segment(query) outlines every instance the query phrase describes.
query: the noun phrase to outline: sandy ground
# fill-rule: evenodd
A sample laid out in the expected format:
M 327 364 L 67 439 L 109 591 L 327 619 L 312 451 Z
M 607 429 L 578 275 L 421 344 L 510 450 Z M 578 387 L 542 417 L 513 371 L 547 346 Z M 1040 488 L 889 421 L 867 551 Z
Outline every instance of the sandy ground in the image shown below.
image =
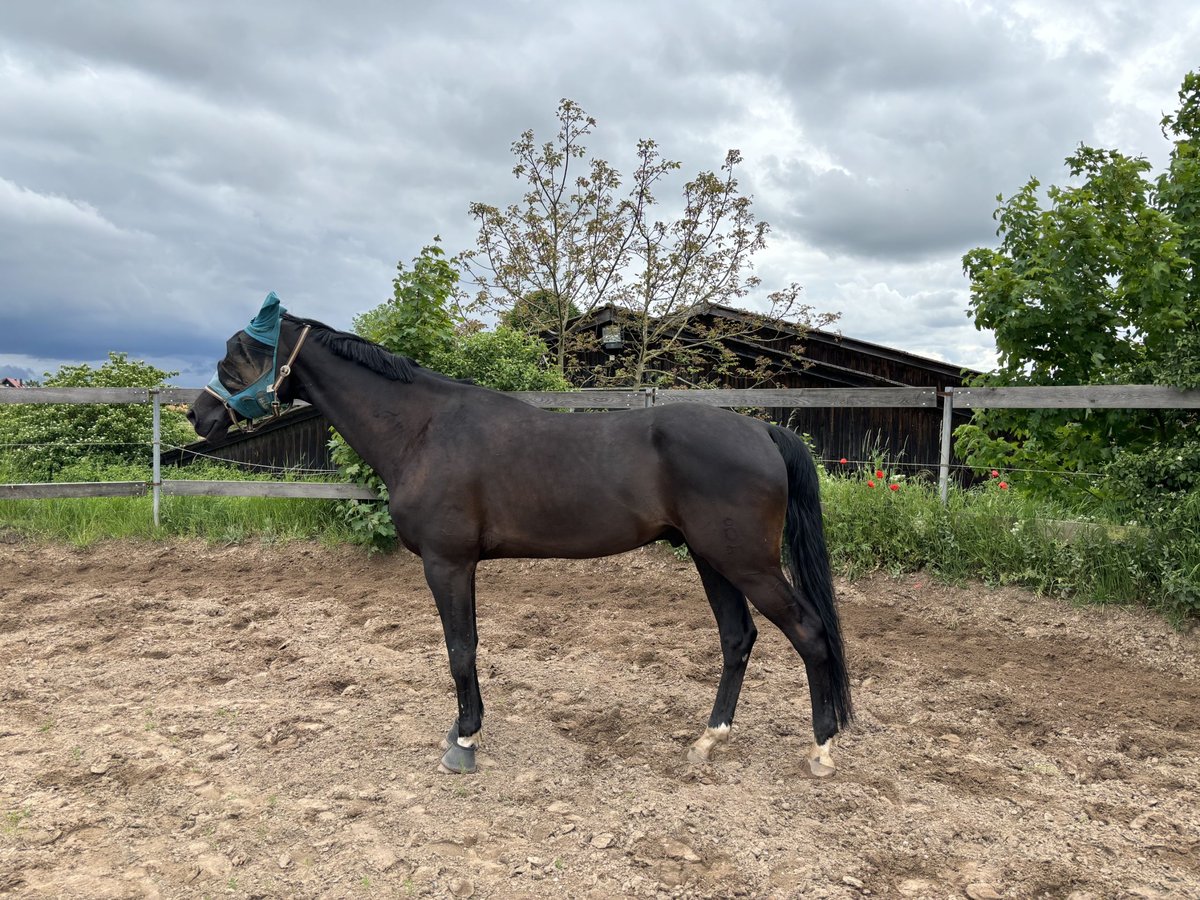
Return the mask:
M 1176 633 L 1154 615 L 1127 609 L 1080 609 L 1015 590 L 931 584 L 922 575 L 839 584 L 860 719 L 837 745 L 838 775 L 814 780 L 804 759 L 811 737 L 804 670 L 780 634 L 762 620 L 732 740 L 705 767 L 688 764 L 684 754 L 707 720 L 720 665 L 716 631 L 693 568 L 658 547 L 599 561 L 489 563 L 480 571 L 481 678 L 488 713 L 479 775 L 437 775 L 438 745 L 455 707 L 438 621 L 414 556 L 376 558 L 311 545 L 211 547 L 196 543 L 116 544 L 84 549 L 0 542 L 0 895 L 85 897 L 730 896 L 763 897 L 1198 897 L 1200 889 L 1200 633 Z

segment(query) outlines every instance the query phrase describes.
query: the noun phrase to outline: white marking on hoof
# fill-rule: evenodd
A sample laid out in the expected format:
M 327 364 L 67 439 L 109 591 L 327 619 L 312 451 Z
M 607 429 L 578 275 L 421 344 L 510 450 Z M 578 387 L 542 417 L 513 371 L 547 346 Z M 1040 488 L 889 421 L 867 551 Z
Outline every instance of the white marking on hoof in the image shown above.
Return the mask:
M 836 767 L 831 755 L 832 739 L 828 739 L 824 744 L 818 745 L 814 743 L 808 757 L 811 771 L 815 777 L 829 777 L 835 773 Z
M 708 727 L 703 734 L 692 746 L 688 752 L 688 760 L 693 763 L 704 763 L 708 761 L 711 750 L 718 744 L 728 742 L 730 734 L 730 725 L 725 724 L 714 727 Z
M 461 746 L 467 748 L 474 747 L 477 749 L 482 749 L 482 731 L 465 739 L 461 737 L 456 738 L 457 743 Z M 443 737 L 439 744 L 440 749 L 444 751 L 450 749 L 450 745 L 447 738 Z

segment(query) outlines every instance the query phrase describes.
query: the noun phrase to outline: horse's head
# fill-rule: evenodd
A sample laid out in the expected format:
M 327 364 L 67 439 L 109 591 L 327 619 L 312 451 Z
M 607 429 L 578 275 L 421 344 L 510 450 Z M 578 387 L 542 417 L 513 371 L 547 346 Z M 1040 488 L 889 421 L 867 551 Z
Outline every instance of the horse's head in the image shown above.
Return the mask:
M 188 418 L 198 435 L 216 445 L 226 440 L 231 425 L 246 430 L 254 420 L 276 414 L 291 403 L 292 398 L 286 375 L 290 373 L 290 362 L 281 365 L 278 356 L 283 309 L 277 296 L 272 292 L 266 299 L 261 310 L 248 327 L 234 334 L 227 342 L 225 356 L 218 362 L 216 374 L 190 408 Z

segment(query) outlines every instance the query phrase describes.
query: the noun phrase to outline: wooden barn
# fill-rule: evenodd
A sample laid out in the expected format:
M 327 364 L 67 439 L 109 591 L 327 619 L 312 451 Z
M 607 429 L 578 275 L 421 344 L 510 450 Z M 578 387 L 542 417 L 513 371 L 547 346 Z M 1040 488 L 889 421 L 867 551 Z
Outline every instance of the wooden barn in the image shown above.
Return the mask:
M 813 329 L 802 331 L 778 322 L 769 322 L 728 307 L 710 305 L 692 316 L 697 333 L 719 333 L 724 323 L 733 323 L 721 345 L 739 358 L 741 364 L 734 369 L 755 374 L 718 375 L 713 371 L 699 373 L 706 386 L 737 388 L 829 388 L 930 387 L 940 390 L 962 386 L 964 378 L 976 373 L 972 370 L 828 331 Z M 936 470 L 940 451 L 941 410 L 912 408 L 804 408 L 765 410 L 770 418 L 811 436 L 820 456 L 831 463 L 841 459 L 869 461 L 878 453 L 917 469 Z M 623 325 L 617 311 L 608 306 L 594 313 L 590 327 L 596 336 L 578 356 L 579 372 L 590 373 L 576 379 L 582 387 L 594 383 L 594 374 L 618 363 Z M 955 411 L 955 427 L 970 420 L 970 412 Z
M 968 369 L 822 330 L 799 331 L 779 323 L 759 324 L 751 331 L 735 327 L 721 343 L 750 369 L 763 359 L 769 363 L 752 378 L 745 375 L 721 376 L 706 372 L 705 384 L 734 388 L 931 387 L 941 389 L 960 386 Z M 871 462 L 879 453 L 914 470 L 937 470 L 941 423 L 941 409 L 901 408 L 804 408 L 764 410 L 767 416 L 811 437 L 819 454 L 832 469 L 840 458 Z M 253 467 L 332 469 L 327 446 L 329 423 L 312 408 L 301 406 L 248 435 L 240 435 L 217 449 L 202 441 L 164 455 L 164 464 L 186 465 L 202 454 Z M 596 386 L 596 373 L 613 364 L 616 354 L 603 350 L 605 338 L 611 347 L 621 325 L 614 310 L 605 307 L 593 315 L 590 325 L 597 339 L 576 357 L 577 371 L 590 373 L 576 379 L 580 387 Z M 747 320 L 746 312 L 712 305 L 694 316 L 698 329 L 718 328 L 721 320 Z M 968 420 L 969 411 L 956 412 L 956 426 Z

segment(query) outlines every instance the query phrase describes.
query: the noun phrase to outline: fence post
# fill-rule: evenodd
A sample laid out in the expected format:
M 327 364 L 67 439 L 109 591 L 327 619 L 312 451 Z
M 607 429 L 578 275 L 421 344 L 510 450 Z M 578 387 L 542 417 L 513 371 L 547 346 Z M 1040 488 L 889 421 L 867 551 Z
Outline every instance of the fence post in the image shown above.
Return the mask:
M 943 397 L 943 413 L 940 446 L 939 485 L 939 493 L 942 504 L 945 505 L 948 501 L 948 487 L 951 445 L 953 406 L 953 388 L 948 388 L 941 393 Z
M 161 416 L 159 390 L 153 387 L 150 391 L 152 406 L 152 494 L 153 522 L 156 529 L 160 526 L 161 467 Z

